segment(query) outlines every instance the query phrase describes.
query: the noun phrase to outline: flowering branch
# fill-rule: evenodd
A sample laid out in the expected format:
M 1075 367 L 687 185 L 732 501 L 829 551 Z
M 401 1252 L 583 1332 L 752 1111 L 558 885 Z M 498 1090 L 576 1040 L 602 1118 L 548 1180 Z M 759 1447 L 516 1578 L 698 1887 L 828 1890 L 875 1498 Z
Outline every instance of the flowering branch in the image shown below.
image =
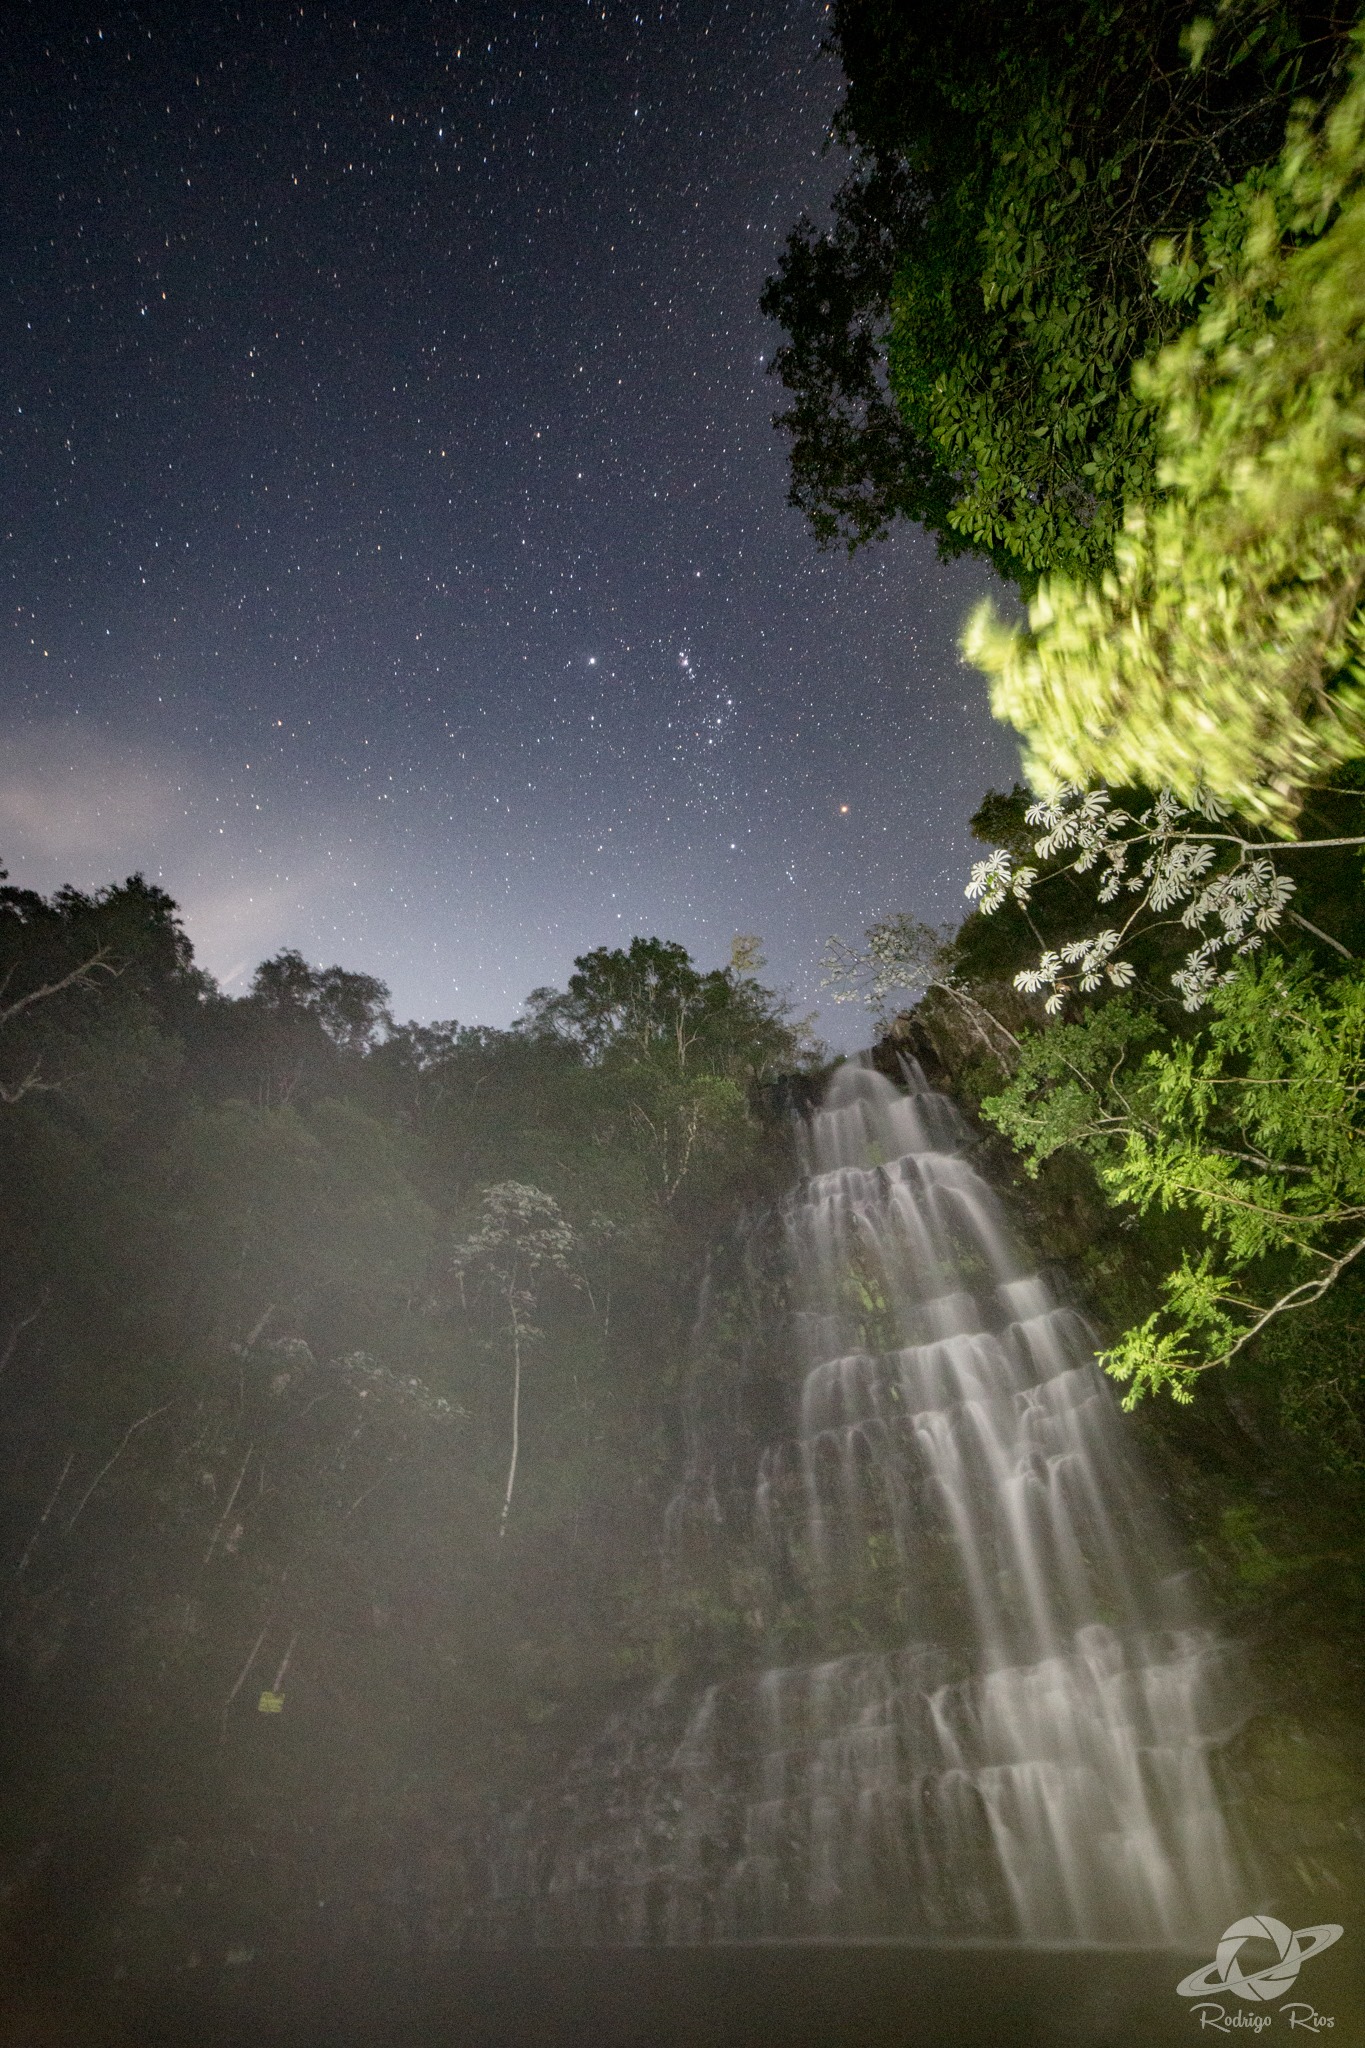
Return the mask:
M 1188 1012 L 1202 1008 L 1213 989 L 1232 978 L 1231 960 L 1257 951 L 1286 915 L 1349 958 L 1345 948 L 1288 908 L 1297 885 L 1280 873 L 1266 845 L 1231 831 L 1206 829 L 1227 819 L 1227 807 L 1203 791 L 1189 807 L 1168 790 L 1161 791 L 1149 808 L 1136 816 L 1116 805 L 1104 785 L 1087 790 L 1068 784 L 1054 797 L 1037 800 L 1026 812 L 1027 824 L 1041 829 L 1032 849 L 1036 865 L 1017 865 L 1009 851 L 1000 848 L 974 866 L 965 892 L 988 915 L 1012 901 L 1026 908 L 1040 882 L 1041 866 L 1063 851 L 1075 858 L 1052 874 L 1098 872 L 1097 903 L 1107 905 L 1130 899 L 1126 917 L 1096 934 L 1043 951 L 1036 965 L 1015 976 L 1015 986 L 1028 995 L 1047 992 L 1045 1009 L 1056 1015 L 1069 994 L 1131 986 L 1137 970 L 1121 950 L 1179 906 L 1179 924 L 1197 938 L 1171 978 Z M 1365 844 L 1365 840 L 1333 840 L 1276 846 L 1276 853 L 1347 844 Z M 1219 867 L 1222 847 L 1236 849 L 1232 864 Z

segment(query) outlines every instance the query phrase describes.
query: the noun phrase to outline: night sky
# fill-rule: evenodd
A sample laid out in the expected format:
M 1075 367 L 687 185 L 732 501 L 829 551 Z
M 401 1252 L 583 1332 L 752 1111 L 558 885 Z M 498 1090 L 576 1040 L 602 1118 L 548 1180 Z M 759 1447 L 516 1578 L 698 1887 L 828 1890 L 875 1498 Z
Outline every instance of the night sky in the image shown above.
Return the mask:
M 640 932 L 681 939 L 704 966 L 723 962 L 735 931 L 764 935 L 772 978 L 813 1003 L 823 940 L 902 908 L 934 920 L 961 914 L 970 813 L 986 787 L 1011 780 L 1018 756 L 952 644 L 963 614 L 992 578 L 981 564 L 942 565 L 917 529 L 863 555 L 822 554 L 790 508 L 759 292 L 800 209 L 820 215 L 843 166 L 824 146 L 840 86 L 819 0 L 540 5 L 24 7 L 11 3 L 3 52 L 4 220 L 0 853 L 17 883 L 97 885 L 141 866 L 182 903 L 200 960 L 234 990 L 280 945 L 384 976 L 400 1013 L 506 1023 L 531 986 L 564 980 L 575 953 Z M 840 1040 L 863 1027 L 825 1013 Z

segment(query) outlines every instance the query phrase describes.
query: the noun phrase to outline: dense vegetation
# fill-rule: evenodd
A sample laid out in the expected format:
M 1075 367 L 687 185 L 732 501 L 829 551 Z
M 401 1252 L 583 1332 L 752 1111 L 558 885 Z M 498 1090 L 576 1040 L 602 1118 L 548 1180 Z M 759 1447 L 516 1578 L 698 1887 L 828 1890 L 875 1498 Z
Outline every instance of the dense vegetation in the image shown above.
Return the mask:
M 791 495 L 822 541 L 869 542 L 901 516 L 926 524 L 947 552 L 980 552 L 1029 593 L 1041 574 L 1093 575 L 1106 566 L 1127 505 L 1150 490 L 1156 462 L 1152 396 L 1131 384 L 1131 367 L 1189 320 L 1190 273 L 1174 265 L 1159 285 L 1149 264 L 1155 238 L 1188 255 L 1187 237 L 1216 262 L 1237 197 L 1275 157 L 1295 97 L 1332 92 L 1352 15 L 1288 0 L 1242 0 L 1195 24 L 1184 0 L 1127 8 L 1107 0 L 1006 0 L 951 10 L 908 9 L 891 0 L 836 0 L 830 37 L 848 84 L 836 131 L 854 158 L 826 234 L 805 219 L 795 227 L 763 305 L 786 332 L 772 366 L 792 400 L 779 420 L 791 436 Z
M 1125 1300 L 1105 1362 L 1136 1396 L 1162 1388 L 1184 1402 L 1209 1368 L 1279 1356 L 1287 1414 L 1316 1429 L 1323 1462 L 1365 1472 L 1361 1378 L 1313 1334 L 1348 1312 L 1365 1243 L 1365 1132 L 1361 1125 L 1361 752 L 1360 422 L 1365 373 L 1360 305 L 1365 56 L 1344 17 L 1246 0 L 1194 21 L 1183 10 L 999 5 L 929 25 L 873 0 L 843 0 L 833 31 L 849 84 L 840 124 L 856 158 L 829 237 L 800 223 L 767 300 L 790 336 L 775 366 L 794 393 L 793 491 L 824 537 L 872 538 L 898 510 L 989 556 L 1033 598 L 1027 629 L 978 613 L 963 647 L 993 677 L 995 709 L 1022 731 L 1036 796 L 989 802 L 976 825 L 996 849 L 971 878 L 982 909 L 947 948 L 902 916 L 875 928 L 867 953 L 835 957 L 836 979 L 919 992 L 992 1070 L 981 1108 L 1034 1167 L 1065 1152 L 1149 1248 L 1148 1288 Z M 829 452 L 854 416 L 857 377 L 876 401 L 843 451 L 877 449 L 856 489 Z
M 789 1137 L 770 1084 L 813 1057 L 804 1035 L 758 978 L 757 942 L 738 940 L 730 967 L 702 973 L 680 947 L 650 939 L 584 956 L 564 991 L 537 990 L 511 1030 L 394 1023 L 375 979 L 281 953 L 233 1000 L 198 970 L 171 900 L 138 878 L 91 895 L 0 890 L 0 1235 L 0 1396 L 6 1445 L 6 1634 L 23 1779 L 7 1788 L 3 1849 L 35 1894 L 20 1938 L 82 1941 L 79 1881 L 108 1884 L 92 1843 L 146 1859 L 130 1877 L 142 1906 L 119 1951 L 175 1954 L 213 1944 L 214 1897 L 232 1896 L 233 1926 L 317 1914 L 324 1899 L 377 1940 L 412 1938 L 412 1915 L 390 1899 L 395 1832 L 456 1933 L 488 1884 L 486 1867 L 465 1883 L 485 1826 L 595 1725 L 623 1673 L 656 1669 L 668 1631 L 654 1566 L 662 1507 L 678 1466 L 678 1390 L 707 1249 L 729 1220 L 790 1176 Z
M 979 905 L 954 932 L 893 914 L 829 957 L 837 994 L 870 999 L 897 1035 L 980 1118 L 995 1173 L 1012 1181 L 1034 1241 L 1059 1262 L 1107 1340 L 1106 1362 L 1139 1405 L 1135 1417 L 1223 1608 L 1256 1638 L 1257 1708 L 1224 1760 L 1245 1811 L 1324 1901 L 1338 1851 L 1358 1828 L 1365 1769 L 1359 1711 L 1362 1560 L 1365 1555 L 1365 1082 L 1360 540 L 1362 55 L 1349 13 L 1236 0 L 1198 19 L 1187 6 L 1000 4 L 933 16 L 878 0 L 837 0 L 832 37 L 848 78 L 840 131 L 855 157 L 828 235 L 800 222 L 765 303 L 788 331 L 773 365 L 790 394 L 791 493 L 824 543 L 873 541 L 902 515 L 926 524 L 946 552 L 978 552 L 1030 602 L 1026 628 L 982 609 L 962 645 L 991 680 L 994 709 L 1021 731 L 1032 788 L 987 798 L 972 826 L 989 851 L 970 878 Z
M 1123 533 L 1102 575 L 1080 573 L 1060 552 L 1049 563 L 1025 632 L 979 614 L 967 637 L 968 652 L 994 676 L 994 707 L 1026 736 L 1030 777 L 1040 788 L 1096 780 L 1170 787 L 1190 802 L 1200 788 L 1246 817 L 1289 836 L 1305 791 L 1365 749 L 1361 443 L 1365 409 L 1365 53 L 1359 47 L 1344 91 L 1328 109 L 1296 108 L 1280 157 L 1227 192 L 1180 256 L 1169 238 L 1152 249 L 1156 286 L 1175 304 L 1199 303 L 1191 326 L 1134 373 L 1133 387 L 1151 406 L 1157 473 L 1125 496 Z
M 844 994 L 869 992 L 885 1013 L 913 990 L 921 1000 L 898 1028 L 918 1038 L 935 1067 L 1010 1143 L 1041 1241 L 1089 1270 L 1091 1298 L 1115 1342 L 1105 1360 L 1136 1396 L 1163 1387 L 1186 1401 L 1202 1376 L 1235 1360 L 1239 1386 L 1255 1385 L 1272 1426 L 1286 1428 L 1318 1469 L 1365 1480 L 1365 1373 L 1348 1333 L 1365 1306 L 1365 1285 L 1355 1267 L 1360 1228 L 1359 973 L 1336 949 L 1365 950 L 1358 847 L 1300 843 L 1289 915 L 1272 924 L 1254 953 L 1237 961 L 1245 927 L 1203 939 L 1188 912 L 1238 873 L 1235 848 L 1216 846 L 1220 861 L 1178 885 L 1165 877 L 1173 901 L 1154 914 L 1151 885 L 1128 900 L 1120 951 L 1095 935 L 1097 849 L 1078 853 L 1076 832 L 1041 836 L 1028 791 L 986 802 L 973 827 L 996 851 L 983 866 L 998 889 L 954 934 L 935 933 L 901 917 L 876 928 L 866 949 L 841 949 L 829 963 Z M 1128 811 L 1092 804 L 1093 834 L 1115 849 L 1150 853 L 1152 837 Z M 1316 834 L 1329 841 L 1358 820 L 1361 794 L 1349 788 L 1315 795 L 1309 815 Z M 1173 835 L 1168 854 L 1201 842 Z M 1002 881 L 1030 876 L 1016 894 Z

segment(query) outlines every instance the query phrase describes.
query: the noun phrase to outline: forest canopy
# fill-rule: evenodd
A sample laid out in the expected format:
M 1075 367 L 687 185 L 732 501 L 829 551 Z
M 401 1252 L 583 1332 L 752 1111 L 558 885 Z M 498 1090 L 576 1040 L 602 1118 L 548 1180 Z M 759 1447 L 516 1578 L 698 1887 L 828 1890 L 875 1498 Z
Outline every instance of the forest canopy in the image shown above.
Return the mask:
M 564 991 L 536 990 L 511 1028 L 395 1023 L 381 980 L 284 951 L 258 967 L 245 996 L 228 997 L 196 965 L 174 902 L 137 876 L 95 893 L 0 888 L 0 1113 L 11 1313 L 41 1298 L 75 1343 L 146 1347 L 186 1318 L 208 1343 L 239 1341 L 265 1312 L 319 1348 L 334 1342 L 336 1321 L 354 1315 L 416 1355 L 438 1357 L 445 1342 L 446 1242 L 492 1183 L 515 1179 L 547 1190 L 591 1241 L 594 1218 L 610 1220 L 611 1261 L 652 1260 L 661 1237 L 743 1175 L 761 1138 L 763 1088 L 819 1054 L 782 999 L 758 980 L 756 941 L 738 942 L 735 966 L 701 972 L 680 945 L 649 938 L 582 956 Z
M 487 1225 L 488 1190 L 516 1186 L 551 1207 L 576 1248 L 571 1284 L 557 1311 L 582 1324 L 582 1302 L 612 1303 L 617 1342 L 639 1312 L 652 1327 L 683 1318 L 716 1215 L 737 1199 L 771 1144 L 764 1095 L 776 1075 L 810 1064 L 819 1051 L 757 975 L 757 942 L 738 941 L 735 965 L 703 973 L 678 944 L 643 938 L 581 957 L 565 991 L 537 990 L 512 1028 L 395 1023 L 379 979 L 284 951 L 258 967 L 245 996 L 227 997 L 197 966 L 173 900 L 138 876 L 95 893 L 0 888 L 0 1212 L 9 1253 L 0 1298 L 0 1332 L 34 1329 L 82 1400 L 122 1405 L 127 1376 L 148 1396 L 177 1382 L 184 1353 L 210 1357 L 261 1338 L 298 1340 L 318 1357 L 365 1351 L 485 1415 L 490 1486 L 503 1425 L 480 1348 L 500 1343 L 497 1305 L 486 1330 L 455 1251 Z
M 443 1841 L 477 1841 L 491 1805 L 585 1734 L 623 1679 L 676 1665 L 746 1622 L 732 1598 L 700 1606 L 652 1570 L 702 1275 L 743 1210 L 771 1199 L 792 1173 L 787 1080 L 821 1054 L 762 976 L 758 941 L 740 937 L 728 965 L 704 970 L 676 943 L 649 936 L 582 955 L 563 990 L 539 989 L 510 1028 L 396 1021 L 382 980 L 285 949 L 259 966 L 243 994 L 227 995 L 198 966 L 174 900 L 136 875 L 102 890 L 0 888 L 0 1379 L 9 1452 L 0 1522 L 9 1559 L 6 1650 L 23 1673 L 29 1769 L 5 1810 L 8 1833 L 89 1825 L 133 1783 L 147 1836 L 209 1877 L 210 1913 L 219 1913 L 232 1849 L 192 1833 L 219 1795 L 266 1838 L 296 1800 L 318 1818 L 308 1854 L 338 1890 L 356 1894 L 355 1830 L 372 1846 L 419 1802 Z M 283 1713 L 286 1741 L 263 1760 L 258 1722 Z M 461 1877 L 441 1864 L 440 1896 L 461 1912 Z M 255 1902 L 275 1880 L 253 1863 L 244 1891 Z M 298 1909 L 294 1879 L 271 1912 Z M 324 1880 L 309 1875 L 304 1921 Z
M 791 439 L 791 496 L 822 541 L 864 545 L 903 516 L 929 527 L 945 553 L 978 552 L 1029 595 L 1043 573 L 1091 576 L 1108 564 L 1128 503 L 1151 489 L 1156 461 L 1152 397 L 1132 384 L 1132 368 L 1185 325 L 1190 309 L 1151 276 L 1152 242 L 1213 234 L 1227 194 L 1276 158 L 1295 99 L 1329 97 L 1343 63 L 1352 14 L 1323 7 L 1245 0 L 1196 23 L 1183 0 L 1127 8 L 1102 0 L 1035 0 L 943 10 L 904 9 L 893 0 L 836 0 L 830 39 L 847 81 L 835 134 L 853 158 L 826 232 L 805 218 L 794 227 L 762 305 L 785 333 L 770 365 L 790 399 L 778 420 Z
M 1040 789 L 1095 780 L 1169 787 L 1188 802 L 1201 789 L 1247 818 L 1289 836 L 1306 790 L 1365 749 L 1365 614 L 1361 606 L 1365 537 L 1361 454 L 1365 433 L 1365 46 L 1360 49 L 1346 91 L 1324 114 L 1298 109 L 1277 163 L 1223 195 L 1216 228 L 1155 250 L 1157 279 L 1176 303 L 1202 298 L 1190 328 L 1134 372 L 1134 387 L 1152 407 L 1159 464 L 1145 494 L 1129 499 L 1113 564 L 1088 581 L 1058 561 L 1030 608 L 1029 631 L 1002 624 L 983 605 L 965 636 L 966 653 L 993 677 L 993 708 L 1025 736 L 1029 778 Z

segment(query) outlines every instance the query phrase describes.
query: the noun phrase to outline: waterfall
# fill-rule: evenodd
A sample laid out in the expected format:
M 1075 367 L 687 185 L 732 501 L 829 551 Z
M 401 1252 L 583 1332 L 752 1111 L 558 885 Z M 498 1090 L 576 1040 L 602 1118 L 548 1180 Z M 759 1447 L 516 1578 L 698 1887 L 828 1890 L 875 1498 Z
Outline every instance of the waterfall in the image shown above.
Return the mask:
M 1245 1894 L 1210 1763 L 1233 1718 L 1227 1652 L 1200 1621 L 1082 1320 L 1020 1256 L 999 1201 L 968 1161 L 969 1135 L 953 1105 L 912 1071 L 908 1094 L 868 1066 L 847 1065 L 801 1132 L 803 1174 L 776 1219 L 786 1304 L 767 1381 L 729 1365 L 693 1390 L 687 1475 L 668 1517 L 667 1552 L 680 1581 L 707 1545 L 742 1556 L 748 1584 L 779 1615 L 752 1656 L 705 1680 L 665 1679 L 576 1763 L 554 1819 L 521 1854 L 539 1939 L 691 1942 L 759 1938 L 1170 1944 L 1219 1927 Z M 698 1324 L 698 1357 L 706 1357 L 718 1311 L 708 1295 Z M 773 1657 L 774 1636 L 797 1652 Z

